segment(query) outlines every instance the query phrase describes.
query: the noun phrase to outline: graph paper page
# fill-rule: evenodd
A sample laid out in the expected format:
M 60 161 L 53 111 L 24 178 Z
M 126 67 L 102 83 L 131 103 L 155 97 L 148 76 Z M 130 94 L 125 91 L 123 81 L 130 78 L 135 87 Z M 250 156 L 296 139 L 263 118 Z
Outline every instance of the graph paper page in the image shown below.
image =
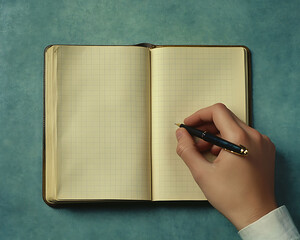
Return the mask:
M 57 56 L 58 111 L 57 128 L 57 147 L 58 181 L 57 198 L 61 200 L 108 199 L 151 199 L 150 131 L 149 124 L 149 101 L 150 73 L 149 54 L 147 48 L 124 46 L 59 46 Z
M 175 136 L 175 132 L 177 128 L 173 123 L 181 123 L 185 118 L 201 108 L 220 102 L 226 104 L 242 120 L 246 121 L 247 104 L 246 100 L 245 61 L 245 57 L 244 48 L 240 47 L 164 47 L 151 49 L 152 99 L 152 162 L 153 200 L 197 200 L 205 198 L 186 166 L 176 153 L 177 142 Z

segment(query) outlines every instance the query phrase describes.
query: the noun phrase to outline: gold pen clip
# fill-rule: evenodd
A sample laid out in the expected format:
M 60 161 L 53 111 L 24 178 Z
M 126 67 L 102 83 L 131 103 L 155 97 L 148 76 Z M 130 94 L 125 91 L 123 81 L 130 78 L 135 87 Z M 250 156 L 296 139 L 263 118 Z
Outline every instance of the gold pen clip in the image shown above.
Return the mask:
M 241 145 L 239 145 L 241 148 L 240 153 L 235 152 L 231 150 L 229 150 L 225 148 L 223 149 L 226 150 L 228 152 L 235 154 L 239 156 L 243 156 L 244 157 L 248 155 L 248 150 L 245 146 Z

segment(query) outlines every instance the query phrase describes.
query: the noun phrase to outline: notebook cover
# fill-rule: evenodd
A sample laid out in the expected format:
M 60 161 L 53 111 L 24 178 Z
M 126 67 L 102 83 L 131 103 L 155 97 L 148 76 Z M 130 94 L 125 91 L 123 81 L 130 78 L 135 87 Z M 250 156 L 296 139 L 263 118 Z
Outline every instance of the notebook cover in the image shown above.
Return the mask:
M 94 199 L 83 201 L 64 201 L 52 203 L 46 200 L 45 193 L 45 177 L 46 169 L 45 164 L 46 166 L 45 149 L 45 119 L 45 80 L 46 58 L 45 58 L 47 49 L 54 45 L 71 46 L 139 46 L 148 48 L 153 49 L 151 48 L 174 47 L 225 47 L 223 48 L 230 47 L 243 47 L 246 52 L 247 64 L 246 68 L 247 72 L 246 72 L 248 84 L 247 89 L 248 91 L 246 95 L 247 99 L 246 100 L 248 104 L 248 123 L 251 127 L 253 123 L 252 114 L 252 98 L 251 94 L 252 90 L 251 69 L 251 53 L 248 47 L 241 45 L 156 45 L 149 43 L 140 43 L 135 45 L 78 45 L 58 44 L 54 44 L 46 46 L 44 50 L 44 62 L 43 85 L 43 142 L 43 155 L 42 153 L 43 161 L 43 168 L 42 191 L 42 195 L 44 202 L 48 205 L 52 207 L 57 207 L 66 204 L 90 203 L 111 202 L 149 202 L 149 200 L 119 200 L 113 199 L 109 200 L 107 199 L 103 200 L 99 199 Z

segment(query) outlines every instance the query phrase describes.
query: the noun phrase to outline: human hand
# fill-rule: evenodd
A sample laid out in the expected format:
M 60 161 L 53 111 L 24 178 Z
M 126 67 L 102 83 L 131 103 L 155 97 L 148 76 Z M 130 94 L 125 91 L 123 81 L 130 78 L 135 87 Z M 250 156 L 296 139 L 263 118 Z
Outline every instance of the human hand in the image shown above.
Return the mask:
M 247 148 L 249 152 L 246 157 L 237 156 L 207 142 L 200 140 L 196 143 L 190 134 L 183 128 L 177 129 L 176 134 L 178 143 L 177 148 L 177 153 L 184 161 L 189 168 L 195 180 L 211 204 L 234 224 L 239 231 L 241 229 L 260 218 L 277 207 L 274 194 L 274 176 L 275 154 L 275 147 L 268 137 L 261 134 L 256 130 L 248 126 L 239 119 L 223 104 L 215 104 L 215 105 L 199 110 L 184 120 L 184 124 L 215 134 L 235 144 L 241 144 Z M 218 157 L 212 162 L 208 162 L 202 153 L 209 150 Z

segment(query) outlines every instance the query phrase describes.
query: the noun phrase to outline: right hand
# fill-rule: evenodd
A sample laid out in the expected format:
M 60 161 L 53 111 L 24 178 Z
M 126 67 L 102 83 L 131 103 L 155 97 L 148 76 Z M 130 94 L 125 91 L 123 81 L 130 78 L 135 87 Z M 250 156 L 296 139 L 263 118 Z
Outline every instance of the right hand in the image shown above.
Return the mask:
M 241 144 L 247 148 L 249 152 L 246 157 L 237 156 L 222 149 L 201 140 L 197 144 L 193 139 L 189 133 L 183 128 L 177 129 L 176 136 L 178 141 L 177 152 L 189 168 L 195 180 L 198 184 L 210 203 L 234 224 L 239 231 L 241 229 L 260 218 L 277 207 L 274 194 L 274 179 L 275 149 L 274 145 L 267 136 L 262 135 L 256 130 L 248 126 L 234 115 L 224 104 L 216 104 L 215 105 L 199 110 L 184 120 L 184 124 L 203 130 L 206 130 L 238 145 Z M 212 162 L 207 161 L 202 152 L 209 150 L 218 157 Z

